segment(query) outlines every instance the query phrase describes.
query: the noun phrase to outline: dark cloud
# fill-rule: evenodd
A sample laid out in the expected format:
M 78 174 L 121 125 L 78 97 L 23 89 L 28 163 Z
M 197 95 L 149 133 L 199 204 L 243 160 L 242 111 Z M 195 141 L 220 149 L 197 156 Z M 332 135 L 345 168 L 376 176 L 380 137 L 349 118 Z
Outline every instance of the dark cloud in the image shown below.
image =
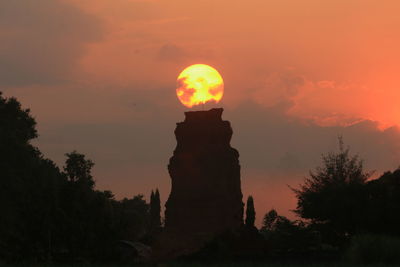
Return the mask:
M 231 120 L 234 129 L 233 144 L 240 151 L 242 167 L 246 168 L 263 170 L 272 174 L 276 173 L 285 174 L 290 177 L 291 173 L 301 173 L 306 174 L 320 163 L 322 153 L 337 150 L 338 146 L 337 137 L 342 135 L 346 144 L 350 146 L 352 153 L 360 155 L 365 161 L 367 168 L 374 169 L 380 171 L 393 169 L 399 165 L 400 131 L 395 127 L 379 131 L 377 123 L 365 120 L 347 127 L 338 126 L 322 127 L 312 122 L 288 117 L 278 108 L 264 108 L 253 103 L 248 102 L 233 110 L 225 110 L 225 118 Z
M 100 39 L 102 34 L 101 22 L 95 17 L 85 13 L 81 10 L 61 0 L 20 0 L 16 1 L 0 1 L 0 86 L 13 86 L 39 84 L 49 84 L 70 79 L 80 58 L 85 51 L 86 44 Z

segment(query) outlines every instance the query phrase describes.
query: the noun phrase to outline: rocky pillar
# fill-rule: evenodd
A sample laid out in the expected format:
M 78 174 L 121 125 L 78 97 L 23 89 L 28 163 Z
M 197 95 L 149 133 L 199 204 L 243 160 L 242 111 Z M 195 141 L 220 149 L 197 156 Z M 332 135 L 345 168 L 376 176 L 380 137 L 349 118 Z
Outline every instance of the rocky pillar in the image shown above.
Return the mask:
M 239 229 L 243 222 L 243 207 L 240 176 L 239 152 L 230 146 L 232 131 L 229 121 L 223 121 L 221 117 L 223 109 L 219 108 L 206 111 L 199 111 L 185 112 L 185 121 L 178 123 L 175 131 L 177 145 L 169 163 L 168 168 L 172 181 L 171 193 L 166 204 L 165 219 L 165 233 L 171 238 L 186 243 L 186 247 L 199 248 L 207 241 L 217 235 L 226 231 Z

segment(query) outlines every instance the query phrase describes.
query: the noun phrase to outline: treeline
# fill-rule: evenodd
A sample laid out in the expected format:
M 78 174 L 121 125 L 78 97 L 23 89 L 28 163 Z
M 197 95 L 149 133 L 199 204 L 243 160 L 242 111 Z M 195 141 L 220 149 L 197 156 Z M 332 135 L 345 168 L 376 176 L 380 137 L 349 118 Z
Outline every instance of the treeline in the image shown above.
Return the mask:
M 113 261 L 120 256 L 116 250 L 118 240 L 137 240 L 151 238 L 152 233 L 159 230 L 161 225 L 160 216 L 160 198 L 158 190 L 151 193 L 151 203 L 147 203 L 141 194 L 117 202 L 111 192 L 96 190 L 91 170 L 95 163 L 76 151 L 67 154 L 64 167 L 61 171 L 54 162 L 45 158 L 38 148 L 30 144 L 31 140 L 37 137 L 36 124 L 28 109 L 22 109 L 20 103 L 14 98 L 3 98 L 0 92 L 0 261 L 11 262 L 19 261 L 32 262 L 100 262 Z
M 371 179 L 373 172 L 364 170 L 362 160 L 356 155 L 350 155 L 349 148 L 345 148 L 341 136 L 339 142 L 339 149 L 337 153 L 332 152 L 322 156 L 322 164 L 309 174 L 309 176 L 299 188 L 292 188 L 297 198 L 297 207 L 294 211 L 300 219 L 292 221 L 273 210 L 269 211 L 264 217 L 260 231 L 268 246 L 267 253 L 270 258 L 302 260 L 346 260 L 359 263 L 400 263 L 400 169 L 390 172 L 386 172 L 377 179 Z M 250 203 L 250 209 L 253 209 L 253 199 Z

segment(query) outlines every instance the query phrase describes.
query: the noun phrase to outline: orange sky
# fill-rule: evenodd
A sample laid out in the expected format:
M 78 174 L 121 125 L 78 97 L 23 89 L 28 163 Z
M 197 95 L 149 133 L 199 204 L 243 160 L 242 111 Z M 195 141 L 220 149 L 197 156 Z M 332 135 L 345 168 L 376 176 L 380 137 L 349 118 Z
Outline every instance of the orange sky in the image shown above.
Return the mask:
M 322 1 L 317 0 L 295 1 L 287 0 L 271 1 L 172 1 L 95 1 L 75 1 L 81 8 L 102 18 L 105 29 L 103 40 L 91 45 L 86 55 L 82 60 L 82 67 L 92 79 L 113 85 L 147 84 L 149 80 L 156 80 L 155 84 L 172 84 L 179 70 L 192 63 L 206 62 L 220 69 L 232 93 L 226 95 L 226 105 L 235 105 L 245 98 L 252 98 L 256 101 L 268 105 L 284 99 L 294 101 L 295 107 L 289 111 L 292 115 L 309 118 L 318 113 L 317 121 L 336 116 L 348 119 L 369 119 L 381 122 L 385 127 L 400 123 L 400 107 L 396 104 L 400 95 L 398 75 L 400 58 L 400 35 L 398 31 L 400 24 L 398 13 L 400 6 L 398 1 L 338 0 Z M 300 76 L 306 83 L 297 87 L 295 94 L 285 91 L 285 85 L 276 80 L 271 85 L 271 77 L 286 75 L 289 71 L 291 76 Z M 340 119 L 332 120 L 339 123 Z
M 173 130 L 176 122 L 182 120 L 185 109 L 174 96 L 177 74 L 190 64 L 203 63 L 213 66 L 222 74 L 225 86 L 224 98 L 219 105 L 225 108 L 224 117 L 230 120 L 234 128 L 233 144 L 241 154 L 244 195 L 254 194 L 259 214 L 274 206 L 287 215 L 296 203 L 286 184 L 296 185 L 319 161 L 320 154 L 335 148 L 335 138 L 341 133 L 349 145 L 365 159 L 368 167 L 380 171 L 392 169 L 399 165 L 400 135 L 396 127 L 400 125 L 400 15 L 400 2 L 396 0 L 300 0 L 248 0 L 244 1 L 210 0 L 191 1 L 177 0 L 21 0 L 0 2 L 0 10 L 4 11 L 0 19 L 0 89 L 8 96 L 17 96 L 26 107 L 30 107 L 38 122 L 41 136 L 37 143 L 47 156 L 62 164 L 63 154 L 75 149 L 90 156 L 96 163 L 97 186 L 115 191 L 119 197 L 148 192 L 159 184 L 164 199 L 168 196 L 169 183 L 166 165 L 175 145 Z

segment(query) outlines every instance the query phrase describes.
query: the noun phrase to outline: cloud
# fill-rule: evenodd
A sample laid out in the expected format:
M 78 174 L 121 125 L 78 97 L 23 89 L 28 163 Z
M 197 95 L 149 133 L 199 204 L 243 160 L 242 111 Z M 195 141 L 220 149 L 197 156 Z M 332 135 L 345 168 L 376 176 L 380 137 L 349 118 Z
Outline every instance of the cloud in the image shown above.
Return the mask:
M 101 22 L 94 16 L 88 14 L 68 3 L 60 0 L 20 0 L 16 1 L 0 1 L 0 37 L 1 41 L 0 48 L 0 86 L 23 86 L 37 84 L 53 84 L 57 82 L 69 80 L 74 73 L 81 57 L 84 53 L 86 44 L 97 41 L 101 38 L 102 34 Z
M 270 74 L 265 78 L 264 83 L 261 88 L 258 89 L 253 92 L 252 97 L 254 101 L 262 106 L 269 107 L 273 107 L 279 105 L 286 104 L 293 105 L 293 99 L 299 92 L 305 84 L 306 82 L 305 78 L 290 71 L 283 72 L 274 72 Z
M 239 150 L 241 163 L 244 169 L 251 169 L 262 170 L 270 174 L 285 175 L 289 178 L 298 179 L 300 173 L 300 178 L 307 174 L 309 170 L 320 164 L 320 154 L 337 150 L 337 136 L 343 135 L 345 143 L 351 147 L 352 153 L 359 153 L 361 158 L 365 159 L 368 169 L 389 170 L 397 167 L 400 154 L 400 131 L 395 127 L 379 130 L 376 122 L 365 120 L 349 126 L 326 126 L 322 127 L 309 120 L 307 124 L 303 119 L 288 116 L 278 107 L 268 108 L 249 102 L 224 112 L 224 118 L 230 120 L 234 131 L 232 145 Z
M 263 85 L 253 91 L 251 98 L 257 103 L 267 108 L 280 106 L 284 108 L 285 114 L 302 120 L 315 123 L 321 126 L 347 126 L 361 122 L 365 120 L 377 122 L 376 127 L 383 129 L 394 126 L 400 126 L 400 120 L 396 114 L 400 114 L 398 108 L 397 99 L 390 88 L 385 90 L 374 85 L 367 86 L 361 83 L 351 82 L 347 82 L 338 83 L 332 80 L 314 80 L 298 73 L 292 69 L 279 72 L 272 72 L 266 76 Z

